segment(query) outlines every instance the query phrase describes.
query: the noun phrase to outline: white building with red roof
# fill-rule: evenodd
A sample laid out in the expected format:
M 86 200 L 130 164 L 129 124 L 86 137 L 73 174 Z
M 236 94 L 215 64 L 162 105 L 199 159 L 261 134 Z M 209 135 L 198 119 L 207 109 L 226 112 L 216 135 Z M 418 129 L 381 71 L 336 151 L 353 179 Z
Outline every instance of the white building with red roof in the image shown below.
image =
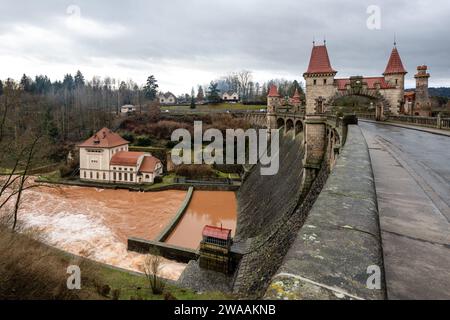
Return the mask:
M 80 180 L 85 181 L 108 183 L 115 183 L 134 184 L 153 183 L 155 177 L 163 175 L 163 166 L 160 160 L 148 153 L 140 152 L 129 152 L 129 142 L 107 128 L 103 128 L 93 136 L 84 142 L 78 145 L 80 152 Z

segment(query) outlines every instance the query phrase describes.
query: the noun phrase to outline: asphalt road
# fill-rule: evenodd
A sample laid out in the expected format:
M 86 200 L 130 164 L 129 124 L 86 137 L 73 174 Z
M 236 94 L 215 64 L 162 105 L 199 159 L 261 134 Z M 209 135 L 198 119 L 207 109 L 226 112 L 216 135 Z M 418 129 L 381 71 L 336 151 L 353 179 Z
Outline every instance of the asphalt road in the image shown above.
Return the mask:
M 450 137 L 382 124 L 361 122 L 360 126 L 369 145 L 377 192 L 384 257 L 387 291 L 389 299 L 450 299 Z

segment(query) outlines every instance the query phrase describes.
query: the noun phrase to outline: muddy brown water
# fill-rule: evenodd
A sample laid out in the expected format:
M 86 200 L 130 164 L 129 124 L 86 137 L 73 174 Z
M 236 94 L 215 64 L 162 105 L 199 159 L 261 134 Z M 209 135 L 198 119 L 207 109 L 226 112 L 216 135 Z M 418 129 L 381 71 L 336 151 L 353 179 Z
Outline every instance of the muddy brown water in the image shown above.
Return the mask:
M 108 190 L 78 187 L 59 187 L 55 188 L 41 187 L 37 189 L 31 189 L 24 194 L 20 212 L 20 219 L 25 229 L 37 229 L 41 238 L 48 244 L 71 253 L 116 266 L 132 270 L 143 271 L 143 267 L 145 256 L 127 251 L 127 237 L 137 237 L 152 240 L 159 234 L 174 216 L 181 205 L 186 195 L 185 191 L 168 191 L 152 193 L 136 193 L 123 190 Z M 164 261 L 163 274 L 168 278 L 177 279 L 184 269 L 185 265 L 170 261 Z
M 211 225 L 220 227 L 221 225 L 225 228 L 232 229 L 232 235 L 234 236 L 236 230 L 237 212 L 237 204 L 235 192 L 195 191 L 189 206 L 183 218 L 167 240 L 166 243 L 186 248 L 197 249 L 202 238 L 202 231 L 205 225 Z

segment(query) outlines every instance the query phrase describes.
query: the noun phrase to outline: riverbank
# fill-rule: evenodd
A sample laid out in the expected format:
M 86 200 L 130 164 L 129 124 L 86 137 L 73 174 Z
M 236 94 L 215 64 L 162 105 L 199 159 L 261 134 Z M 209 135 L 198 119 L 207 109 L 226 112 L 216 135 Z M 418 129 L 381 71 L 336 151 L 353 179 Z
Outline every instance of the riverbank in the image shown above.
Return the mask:
M 174 177 L 170 176 L 163 177 L 163 183 L 159 183 L 150 185 L 136 185 L 112 183 L 105 183 L 82 181 L 79 179 L 66 179 L 59 177 L 59 173 L 54 173 L 44 176 L 40 176 L 34 180 L 38 183 L 56 185 L 84 187 L 105 189 L 122 190 L 126 190 L 134 192 L 158 192 L 172 190 L 186 191 L 194 185 L 196 190 L 211 191 L 235 191 L 239 190 L 241 183 L 235 180 L 221 179 L 225 182 L 221 183 L 219 179 L 218 182 L 212 182 L 197 180 L 195 181 L 191 180 L 187 180 L 184 183 L 174 182 Z

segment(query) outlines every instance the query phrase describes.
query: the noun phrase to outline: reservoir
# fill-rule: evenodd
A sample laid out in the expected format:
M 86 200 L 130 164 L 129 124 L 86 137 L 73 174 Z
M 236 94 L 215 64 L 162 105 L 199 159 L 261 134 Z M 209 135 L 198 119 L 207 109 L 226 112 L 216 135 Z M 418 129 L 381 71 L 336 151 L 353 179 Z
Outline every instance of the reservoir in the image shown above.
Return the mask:
M 208 225 L 232 229 L 232 236 L 234 236 L 236 230 L 237 212 L 237 204 L 235 192 L 200 191 L 195 191 L 192 199 L 182 219 L 167 240 L 166 243 L 177 246 L 193 249 L 198 249 L 201 240 L 203 228 Z

